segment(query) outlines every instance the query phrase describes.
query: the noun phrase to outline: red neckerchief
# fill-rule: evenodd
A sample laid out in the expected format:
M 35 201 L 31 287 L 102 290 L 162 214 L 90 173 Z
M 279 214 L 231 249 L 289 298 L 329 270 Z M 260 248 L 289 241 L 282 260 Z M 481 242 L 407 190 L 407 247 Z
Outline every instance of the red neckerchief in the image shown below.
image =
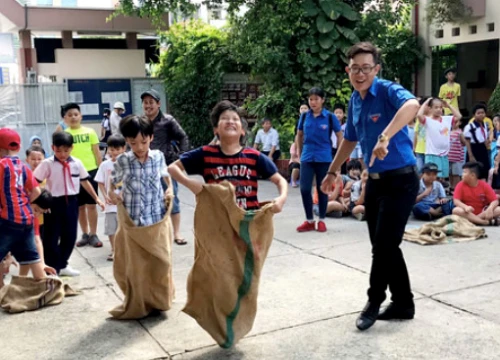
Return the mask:
M 73 184 L 71 171 L 69 162 L 73 160 L 70 156 L 66 161 L 63 162 L 58 159 L 54 156 L 55 160 L 60 162 L 63 167 L 63 177 L 64 181 L 65 193 L 66 202 L 68 202 L 68 185 L 67 187 L 68 182 L 66 176 L 70 176 L 69 177 L 71 184 L 72 189 L 75 190 L 74 184 Z

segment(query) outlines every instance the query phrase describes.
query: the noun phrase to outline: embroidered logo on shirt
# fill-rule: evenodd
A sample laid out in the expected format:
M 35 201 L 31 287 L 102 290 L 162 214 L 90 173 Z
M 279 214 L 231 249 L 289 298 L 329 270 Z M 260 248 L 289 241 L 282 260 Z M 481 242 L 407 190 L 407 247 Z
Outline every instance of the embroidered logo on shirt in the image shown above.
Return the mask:
M 382 114 L 372 114 L 374 115 L 370 115 L 370 117 L 372 120 L 372 121 L 376 123 L 379 119 L 381 115 Z
M 321 127 L 320 128 L 323 130 L 327 130 L 328 126 L 329 125 L 323 124 L 319 126 Z

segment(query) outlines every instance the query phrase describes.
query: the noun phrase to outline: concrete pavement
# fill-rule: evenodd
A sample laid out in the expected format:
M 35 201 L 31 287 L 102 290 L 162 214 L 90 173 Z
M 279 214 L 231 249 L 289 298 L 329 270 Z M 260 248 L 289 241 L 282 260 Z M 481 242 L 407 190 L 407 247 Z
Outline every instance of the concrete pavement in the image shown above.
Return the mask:
M 105 260 L 110 247 L 106 240 L 104 249 L 85 248 L 74 250 L 70 265 L 82 271 L 81 277 L 64 279 L 75 288 L 83 290 L 83 295 L 67 299 L 60 305 L 14 316 L 0 311 L 0 358 L 12 360 L 23 359 L 142 359 L 204 359 L 288 359 L 491 359 L 500 358 L 500 228 L 487 228 L 488 237 L 474 242 L 427 247 L 406 243 L 402 244 L 416 297 L 416 319 L 406 322 L 378 322 L 369 330 L 363 333 L 356 330 L 354 321 L 365 303 L 371 254 L 366 225 L 353 219 L 328 219 L 328 233 L 297 234 L 295 228 L 304 218 L 298 189 L 290 189 L 290 197 L 284 212 L 275 218 L 275 237 L 261 279 L 258 314 L 252 332 L 231 350 L 223 350 L 189 317 L 180 311 L 187 297 L 185 287 L 187 275 L 193 262 L 193 240 L 192 229 L 194 198 L 186 189 L 181 189 L 183 235 L 190 241 L 186 247 L 174 246 L 174 274 L 177 296 L 173 309 L 162 315 L 139 321 L 110 321 L 107 311 L 120 303 L 122 295 L 114 282 L 111 263 Z M 261 182 L 260 200 L 271 199 L 276 191 L 271 183 Z M 103 233 L 104 217 L 100 218 L 100 234 Z

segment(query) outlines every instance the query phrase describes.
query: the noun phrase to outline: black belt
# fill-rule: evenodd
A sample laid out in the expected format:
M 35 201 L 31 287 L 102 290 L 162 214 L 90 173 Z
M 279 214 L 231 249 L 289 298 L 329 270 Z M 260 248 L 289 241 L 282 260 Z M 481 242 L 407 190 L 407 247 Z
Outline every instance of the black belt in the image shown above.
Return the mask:
M 369 177 L 372 179 L 376 180 L 394 176 L 408 174 L 414 172 L 418 171 L 417 170 L 416 166 L 407 166 L 398 169 L 390 170 L 378 173 L 369 173 Z

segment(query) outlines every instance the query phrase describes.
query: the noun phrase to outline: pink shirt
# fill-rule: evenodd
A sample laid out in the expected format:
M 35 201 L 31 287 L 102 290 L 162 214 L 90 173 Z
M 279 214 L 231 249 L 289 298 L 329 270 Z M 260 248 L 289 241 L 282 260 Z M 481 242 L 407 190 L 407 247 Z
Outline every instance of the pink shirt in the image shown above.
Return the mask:
M 47 179 L 45 188 L 50 191 L 53 197 L 70 196 L 79 194 L 80 188 L 80 181 L 88 179 L 89 175 L 82 163 L 79 159 L 70 157 L 67 161 L 69 165 L 69 170 L 65 171 L 62 163 L 58 160 L 51 156 L 40 163 L 33 173 L 35 177 L 40 183 Z
M 289 164 L 296 163 L 300 163 L 300 161 L 299 157 L 297 153 L 295 142 L 291 144 L 290 151 L 290 156 L 291 156 Z

